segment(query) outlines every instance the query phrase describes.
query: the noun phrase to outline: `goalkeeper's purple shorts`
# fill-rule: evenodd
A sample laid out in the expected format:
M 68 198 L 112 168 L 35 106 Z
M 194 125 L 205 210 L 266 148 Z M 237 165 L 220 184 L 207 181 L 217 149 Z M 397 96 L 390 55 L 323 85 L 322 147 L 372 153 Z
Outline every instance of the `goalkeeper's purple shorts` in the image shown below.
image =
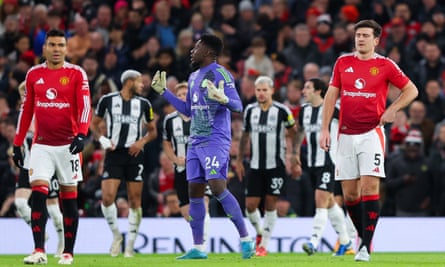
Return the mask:
M 226 179 L 227 177 L 229 162 L 229 151 L 223 147 L 219 146 L 210 147 L 206 146 L 207 147 L 190 147 L 188 148 L 186 165 L 187 179 L 188 182 L 202 183 L 207 183 L 207 180 L 214 179 L 219 179 L 223 178 Z

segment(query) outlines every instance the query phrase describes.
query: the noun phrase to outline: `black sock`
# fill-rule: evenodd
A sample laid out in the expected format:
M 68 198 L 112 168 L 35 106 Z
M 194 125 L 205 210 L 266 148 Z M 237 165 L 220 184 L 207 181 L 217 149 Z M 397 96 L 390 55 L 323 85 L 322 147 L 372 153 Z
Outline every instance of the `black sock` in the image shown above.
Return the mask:
M 371 195 L 369 196 L 363 196 L 362 200 L 363 202 L 363 207 L 364 211 L 363 218 L 363 234 L 362 245 L 365 245 L 369 253 L 371 249 L 371 244 L 372 240 L 378 220 L 379 216 L 379 195 Z
M 356 199 L 358 200 L 350 202 L 345 200 L 345 204 L 349 215 L 358 233 L 359 237 L 363 239 L 363 235 L 362 216 L 362 203 L 360 199 Z
M 45 251 L 45 234 L 46 224 L 48 217 L 47 212 L 46 201 L 48 193 L 48 188 L 43 186 L 32 187 L 31 206 L 31 226 L 34 240 L 35 250 L 43 252 Z
M 75 243 L 78 225 L 79 218 L 77 200 L 77 193 L 75 198 L 62 198 L 63 216 L 64 230 L 65 244 L 64 253 L 69 253 L 73 255 L 74 243 Z

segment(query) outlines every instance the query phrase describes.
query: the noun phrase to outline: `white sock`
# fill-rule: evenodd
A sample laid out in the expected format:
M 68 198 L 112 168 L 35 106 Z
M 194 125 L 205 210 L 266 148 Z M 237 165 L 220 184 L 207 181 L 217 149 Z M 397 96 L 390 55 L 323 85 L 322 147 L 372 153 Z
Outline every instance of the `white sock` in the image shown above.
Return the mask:
M 117 209 L 115 204 L 114 203 L 107 207 L 105 207 L 102 203 L 101 205 L 101 209 L 105 219 L 106 219 L 109 226 L 114 236 L 120 235 L 120 233 L 117 220 Z
M 15 205 L 17 209 L 17 212 L 22 219 L 30 226 L 31 226 L 31 209 L 29 205 L 28 204 L 28 199 L 24 198 L 15 198 Z
M 332 207 L 328 209 L 328 216 L 332 226 L 337 233 L 339 238 L 339 242 L 344 245 L 350 242 L 350 241 L 346 228 L 345 219 L 343 210 L 339 207 L 337 203 L 335 203 Z
M 345 219 L 345 223 L 348 234 L 350 239 L 353 240 L 357 238 L 357 231 L 353 223 L 351 218 L 350 218 L 349 214 L 346 214 Z
M 277 211 L 275 210 L 271 211 L 265 211 L 263 229 L 262 240 L 259 246 L 266 248 L 267 248 L 269 240 L 270 240 L 272 231 L 273 231 L 277 218 Z
M 141 222 L 142 214 L 142 208 L 141 207 L 134 209 L 130 208 L 129 211 L 128 220 L 129 224 L 128 235 L 128 243 L 132 245 L 134 245 L 138 232 L 139 227 Z
M 203 245 L 205 249 L 207 246 L 207 241 L 209 229 L 210 221 L 210 216 L 208 212 L 206 212 L 204 220 L 203 237 Z
M 313 222 L 313 232 L 310 241 L 314 247 L 315 248 L 317 248 L 319 244 L 321 238 L 325 227 L 328 220 L 328 210 L 325 208 L 316 208 L 316 210 Z
M 53 224 L 57 232 L 59 243 L 63 241 L 64 243 L 64 231 L 63 220 L 63 216 L 60 209 L 59 204 L 49 204 L 51 205 L 47 205 L 47 209 L 50 217 L 51 217 Z
M 261 215 L 259 209 L 256 209 L 254 212 L 250 213 L 246 210 L 246 212 L 247 218 L 248 218 L 255 229 L 257 233 L 257 235 L 262 235 L 261 219 Z
M 194 244 L 193 247 L 198 250 L 202 252 L 205 252 L 206 250 L 204 245 L 202 244 L 196 245 L 198 244 Z

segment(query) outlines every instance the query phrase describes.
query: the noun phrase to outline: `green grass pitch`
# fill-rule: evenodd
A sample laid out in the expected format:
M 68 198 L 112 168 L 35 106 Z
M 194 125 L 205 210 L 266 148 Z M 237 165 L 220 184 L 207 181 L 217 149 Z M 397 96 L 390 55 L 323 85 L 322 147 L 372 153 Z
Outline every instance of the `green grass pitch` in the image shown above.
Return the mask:
M 371 262 L 355 262 L 352 255 L 348 255 L 340 257 L 334 257 L 327 253 L 319 253 L 311 256 L 301 253 L 271 253 L 266 257 L 254 257 L 248 260 L 243 260 L 239 253 L 213 254 L 209 254 L 209 259 L 205 260 L 177 260 L 174 258 L 180 254 L 138 254 L 133 258 L 125 258 L 121 255 L 115 258 L 103 254 L 97 255 L 86 255 L 88 254 L 75 255 L 75 260 L 73 266 L 82 267 L 158 267 L 170 266 L 179 267 L 198 267 L 202 266 L 209 267 L 295 267 L 350 267 L 365 266 L 388 267 L 422 267 L 429 266 L 440 267 L 445 267 L 445 252 L 441 253 L 373 253 L 371 256 Z M 25 255 L 0 255 L 0 267 L 8 267 L 25 266 L 22 261 Z M 52 255 L 48 255 L 48 266 L 58 266 L 57 261 Z

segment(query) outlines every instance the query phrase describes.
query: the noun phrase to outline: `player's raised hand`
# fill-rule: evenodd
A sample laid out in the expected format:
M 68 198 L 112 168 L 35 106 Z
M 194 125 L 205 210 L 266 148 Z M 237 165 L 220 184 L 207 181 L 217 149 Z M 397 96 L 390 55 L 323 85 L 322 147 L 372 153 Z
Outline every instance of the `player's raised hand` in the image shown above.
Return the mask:
M 23 158 L 23 154 L 20 146 L 13 146 L 13 160 L 15 164 L 18 168 L 23 168 L 24 161 Z
M 71 154 L 76 154 L 82 152 L 83 150 L 86 138 L 85 135 L 81 134 L 78 134 L 73 140 L 69 148 Z
M 161 71 L 157 70 L 152 80 L 151 87 L 158 93 L 162 95 L 165 92 L 166 88 L 166 73 L 165 71 Z
M 205 78 L 204 83 L 208 92 L 208 98 L 216 101 L 222 104 L 225 104 L 229 102 L 229 100 L 227 96 L 225 95 L 224 90 L 224 82 L 223 80 L 219 81 L 218 87 L 215 86 L 210 80 L 206 79 Z

